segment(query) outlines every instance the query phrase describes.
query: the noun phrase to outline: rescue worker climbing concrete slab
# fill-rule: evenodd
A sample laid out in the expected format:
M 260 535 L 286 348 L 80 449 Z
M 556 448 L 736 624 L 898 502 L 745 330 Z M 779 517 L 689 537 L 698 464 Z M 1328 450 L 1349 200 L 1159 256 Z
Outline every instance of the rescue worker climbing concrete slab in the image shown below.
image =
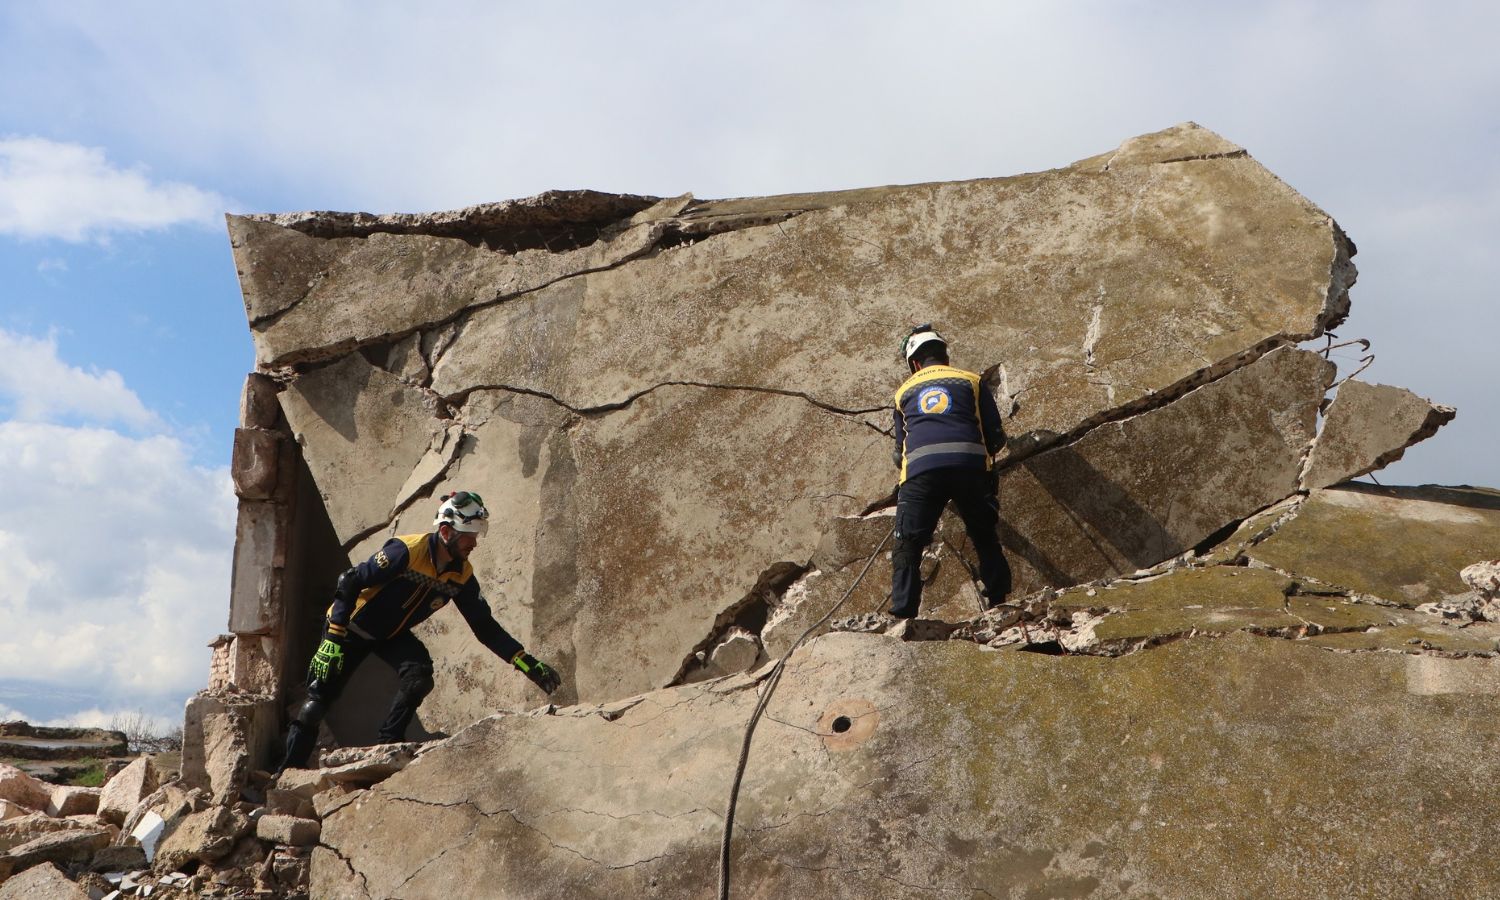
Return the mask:
M 421 702 L 433 688 L 433 661 L 426 647 L 411 630 L 452 600 L 479 641 L 550 695 L 562 682 L 553 669 L 530 655 L 494 618 L 483 596 L 468 558 L 487 529 L 489 513 L 478 493 L 459 491 L 442 496 L 432 532 L 392 538 L 367 560 L 341 574 L 325 619 L 322 640 L 310 663 L 307 684 L 308 698 L 290 726 L 280 770 L 305 767 L 317 737 L 320 724 L 358 666 L 372 653 L 396 671 L 400 683 L 378 735 L 380 743 L 401 742 Z
M 902 341 L 901 351 L 911 374 L 894 395 L 894 460 L 900 469 L 892 566 L 891 615 L 904 619 L 916 618 L 922 591 L 920 564 L 923 550 L 931 543 L 936 526 L 947 503 L 952 500 L 975 547 L 987 608 L 1003 603 L 1012 588 L 1012 576 L 997 535 L 999 508 L 992 458 L 1003 446 L 1005 438 L 998 407 L 978 375 L 949 365 L 948 343 L 928 323 L 914 328 Z

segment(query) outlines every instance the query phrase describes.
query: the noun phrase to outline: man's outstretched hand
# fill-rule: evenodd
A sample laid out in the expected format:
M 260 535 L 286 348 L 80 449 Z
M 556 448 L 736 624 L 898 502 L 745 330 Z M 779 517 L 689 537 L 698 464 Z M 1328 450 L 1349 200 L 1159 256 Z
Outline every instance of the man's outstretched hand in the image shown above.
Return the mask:
M 524 674 L 535 684 L 546 693 L 550 695 L 561 685 L 561 678 L 551 667 L 523 651 L 516 654 L 512 661 L 513 665 Z

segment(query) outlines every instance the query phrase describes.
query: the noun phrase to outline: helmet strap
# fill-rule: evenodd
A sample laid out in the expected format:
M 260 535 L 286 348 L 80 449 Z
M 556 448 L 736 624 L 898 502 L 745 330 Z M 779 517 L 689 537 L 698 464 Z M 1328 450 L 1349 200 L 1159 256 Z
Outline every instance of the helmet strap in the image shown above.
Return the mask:
M 458 547 L 458 530 L 450 524 L 444 523 L 449 529 L 449 537 L 445 538 L 442 535 L 441 528 L 445 526 L 439 526 L 438 538 L 448 553 L 451 559 L 456 560 L 459 558 Z

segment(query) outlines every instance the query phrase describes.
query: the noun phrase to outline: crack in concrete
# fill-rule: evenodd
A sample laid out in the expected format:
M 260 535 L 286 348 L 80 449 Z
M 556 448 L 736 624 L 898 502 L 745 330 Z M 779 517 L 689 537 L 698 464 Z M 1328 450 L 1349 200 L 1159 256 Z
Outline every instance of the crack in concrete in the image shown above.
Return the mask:
M 416 868 L 393 889 L 393 896 L 399 896 L 399 892 L 428 868 L 448 855 L 461 849 L 465 843 L 474 837 L 477 830 L 477 825 L 472 825 L 467 832 L 452 845 L 443 849 Z
M 547 842 L 553 849 L 572 854 L 592 865 L 613 871 L 617 871 L 651 863 L 674 856 L 682 855 L 681 853 L 668 851 L 649 857 L 634 860 L 628 863 L 612 864 L 594 858 L 572 846 L 558 843 L 545 831 L 521 818 L 517 811 L 509 808 L 500 808 L 495 814 L 505 814 L 520 827 L 537 835 Z
M 692 387 L 705 389 L 764 393 L 801 399 L 825 411 L 889 437 L 890 433 L 867 421 L 856 417 L 890 410 L 888 406 L 848 409 L 823 401 L 805 392 L 764 386 L 682 380 L 671 380 L 657 383 L 637 391 L 620 400 L 591 406 L 575 406 L 548 392 L 538 389 L 500 383 L 476 385 L 444 399 L 455 406 L 463 406 L 471 394 L 477 391 L 494 390 L 533 396 L 547 400 L 581 418 L 590 418 L 627 408 L 637 400 L 664 387 Z
M 1157 165 L 1162 165 L 1196 161 L 1204 161 L 1222 159 L 1234 159 L 1249 158 L 1249 152 L 1243 148 L 1231 151 L 1191 155 L 1171 158 L 1158 161 Z
M 1123 422 L 1164 408 L 1184 398 L 1191 393 L 1216 382 L 1253 363 L 1268 353 L 1281 347 L 1292 345 L 1301 339 L 1277 335 L 1266 339 L 1215 364 L 1198 369 L 1173 384 L 1116 407 L 1102 410 L 1084 419 L 1066 432 L 1031 431 L 1017 436 L 1007 442 L 1007 454 L 995 466 L 1004 472 L 1042 453 L 1076 444 L 1098 428 Z
M 553 809 L 541 814 L 539 818 L 565 813 L 576 813 L 584 815 L 603 817 L 618 821 L 624 821 L 649 817 L 671 820 L 679 819 L 699 813 L 706 813 L 721 820 L 723 813 L 703 807 L 697 807 L 677 813 L 668 814 L 657 810 L 646 810 L 623 814 L 617 814 L 609 812 L 572 807 L 562 807 Z
M 366 897 L 370 896 L 368 882 L 365 876 L 354 867 L 350 859 L 340 852 L 338 848 L 332 845 L 320 842 L 318 846 L 329 851 L 344 867 L 352 878 L 358 881 L 359 889 Z
M 412 335 L 449 326 L 473 314 L 544 290 L 572 279 L 614 270 L 643 257 L 656 250 L 666 230 L 664 223 L 657 223 L 650 241 L 610 262 L 565 273 L 528 288 L 514 291 L 500 291 L 490 297 L 465 306 L 446 317 L 401 330 L 366 338 L 350 338 L 320 347 L 304 348 L 282 356 L 275 364 L 277 368 L 290 364 L 301 364 L 331 358 L 371 346 L 398 342 Z M 274 313 L 249 321 L 251 331 L 264 331 L 308 301 L 305 296 Z M 259 366 L 263 372 L 267 367 Z

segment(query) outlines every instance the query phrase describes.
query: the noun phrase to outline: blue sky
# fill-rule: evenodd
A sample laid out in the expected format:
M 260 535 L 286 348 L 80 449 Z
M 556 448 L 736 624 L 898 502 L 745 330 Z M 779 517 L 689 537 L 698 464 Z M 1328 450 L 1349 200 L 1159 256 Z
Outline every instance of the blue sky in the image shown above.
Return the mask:
M 0 217 L 0 626 L 0 714 L 87 719 L 138 706 L 169 719 L 207 676 L 207 641 L 224 628 L 233 512 L 226 471 L 241 384 L 254 361 L 221 214 L 316 209 L 386 212 L 447 209 L 566 188 L 723 197 L 1005 175 L 1059 166 L 1180 121 L 1195 120 L 1233 140 L 1341 222 L 1360 248 L 1352 317 L 1339 335 L 1372 339 L 1377 360 L 1367 380 L 1401 385 L 1460 409 L 1457 421 L 1381 476 L 1382 482 L 1500 484 L 1488 349 L 1499 322 L 1488 270 L 1500 239 L 1500 68 L 1492 47 L 1500 8 L 1481 2 L 1059 2 L 595 3 L 137 3 L 0 1 Z

